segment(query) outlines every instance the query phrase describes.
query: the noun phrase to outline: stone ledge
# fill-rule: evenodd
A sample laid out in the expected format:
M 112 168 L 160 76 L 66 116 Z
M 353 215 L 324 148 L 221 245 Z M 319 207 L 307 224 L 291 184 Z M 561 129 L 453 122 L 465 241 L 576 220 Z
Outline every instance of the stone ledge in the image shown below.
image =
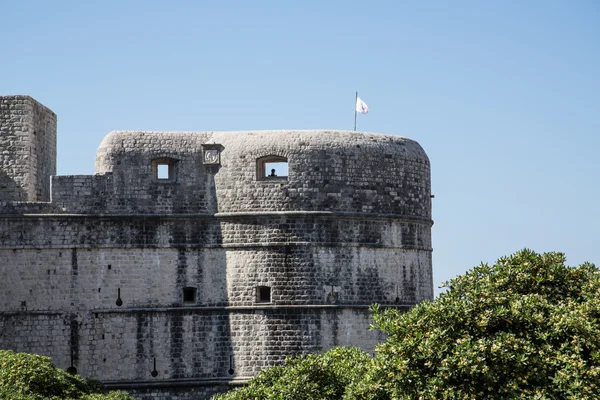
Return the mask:
M 94 309 L 88 311 L 92 313 L 103 314 L 119 314 L 153 312 L 218 312 L 223 311 L 227 312 L 246 311 L 284 310 L 302 310 L 331 309 L 369 309 L 373 304 L 343 304 L 337 305 L 315 304 L 303 304 L 301 305 L 273 305 L 239 306 L 192 306 L 170 307 L 142 308 L 110 309 Z M 410 309 L 413 305 L 400 304 L 396 305 L 392 304 L 381 304 L 380 307 L 387 308 Z
M 96 244 L 92 245 L 88 244 L 77 245 L 77 249 L 138 249 L 163 249 L 172 250 L 177 248 L 196 249 L 239 249 L 244 250 L 283 247 L 304 247 L 327 248 L 367 248 L 390 249 L 397 249 L 415 251 L 432 252 L 433 249 L 420 246 L 410 246 L 404 245 L 398 246 L 394 246 L 377 243 L 358 243 L 336 242 L 327 243 L 307 242 L 266 242 L 264 243 L 242 243 L 208 244 L 170 243 L 167 245 L 161 245 L 142 243 L 132 243 L 120 246 L 116 246 L 113 244 L 106 245 Z M 65 249 L 72 250 L 74 246 L 11 246 L 3 247 L 0 243 L 0 250 L 22 250 Z
M 62 217 L 75 218 L 140 218 L 187 219 L 191 218 L 208 219 L 214 218 L 219 219 L 253 218 L 260 217 L 338 217 L 352 219 L 392 219 L 410 222 L 433 225 L 433 220 L 425 217 L 400 214 L 367 213 L 353 212 L 315 211 L 257 211 L 255 212 L 231 212 L 211 214 L 195 213 L 149 214 L 104 214 L 48 213 L 0 214 L 0 218 L 58 218 Z
M 278 305 L 244 306 L 183 306 L 179 307 L 133 308 L 105 309 L 90 309 L 86 312 L 97 314 L 125 314 L 134 313 L 157 312 L 165 313 L 174 312 L 204 312 L 208 313 L 217 312 L 257 311 L 280 310 L 314 310 L 327 309 L 331 310 L 340 309 L 368 309 L 373 305 L 369 304 L 342 304 L 338 305 L 316 304 L 303 304 L 299 305 Z M 0 311 L 0 317 L 44 315 L 48 316 L 61 315 L 69 315 L 70 313 L 65 311 L 47 310 L 36 310 L 32 311 Z M 385 308 L 410 309 L 414 305 L 400 304 L 380 304 L 380 307 Z
M 103 381 L 102 383 L 110 390 L 124 390 L 154 388 L 173 388 L 186 387 L 209 386 L 216 386 L 220 385 L 227 386 L 243 386 L 253 377 L 240 377 L 238 378 L 226 378 L 196 379 L 192 378 L 186 379 L 173 379 L 151 380 L 139 380 L 117 381 Z
M 337 211 L 256 211 L 252 212 L 227 212 L 213 214 L 217 218 L 225 219 L 232 218 L 243 218 L 266 217 L 301 217 L 305 216 L 326 217 L 338 217 L 352 219 L 393 219 L 433 225 L 433 220 L 425 217 L 402 214 L 374 213 L 351 212 Z
M 35 310 L 29 311 L 25 310 L 23 311 L 0 311 L 0 317 L 22 316 L 29 315 L 45 315 L 49 316 L 56 315 L 67 315 L 71 313 L 67 311 L 45 310 Z

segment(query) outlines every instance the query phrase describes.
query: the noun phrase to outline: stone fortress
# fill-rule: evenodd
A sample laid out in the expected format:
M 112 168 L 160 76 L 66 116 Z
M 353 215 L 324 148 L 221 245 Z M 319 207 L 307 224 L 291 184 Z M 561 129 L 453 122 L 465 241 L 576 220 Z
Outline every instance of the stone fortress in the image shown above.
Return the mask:
M 263 368 L 280 363 L 288 356 L 326 350 L 337 345 L 355 345 L 371 352 L 382 334 L 369 330 L 371 303 L 403 308 L 433 297 L 432 271 L 430 163 L 419 143 L 403 137 L 347 131 L 110 132 L 97 150 L 95 175 L 56 176 L 56 114 L 28 96 L 0 96 L 0 348 L 49 355 L 57 366 L 105 382 L 109 388 L 129 390 L 136 398 L 197 399 L 245 382 Z

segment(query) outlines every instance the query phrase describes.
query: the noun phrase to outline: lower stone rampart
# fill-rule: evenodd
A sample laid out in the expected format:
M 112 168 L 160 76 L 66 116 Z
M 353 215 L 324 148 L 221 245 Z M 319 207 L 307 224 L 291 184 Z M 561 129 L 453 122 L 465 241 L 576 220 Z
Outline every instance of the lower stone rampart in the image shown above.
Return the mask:
M 218 380 L 223 384 L 244 382 L 265 367 L 279 364 L 292 355 L 320 352 L 339 345 L 346 346 L 360 344 L 363 349 L 371 352 L 382 337 L 380 333 L 369 330 L 370 319 L 367 306 L 327 306 L 312 305 L 304 307 L 233 307 L 102 310 L 81 314 L 38 312 L 0 313 L 0 347 L 50 356 L 56 365 L 64 369 L 74 366 L 82 376 L 102 377 L 109 387 L 131 389 L 156 395 L 152 388 L 170 388 L 184 381 L 188 387 L 211 386 Z M 186 394 L 180 390 L 179 398 L 194 398 L 197 388 Z M 167 390 L 164 399 L 171 398 L 171 391 Z
M 6 215 L 0 218 L 0 264 L 6 288 L 0 295 L 0 347 L 47 355 L 61 368 L 75 367 L 81 375 L 99 378 L 113 387 L 129 388 L 140 398 L 171 398 L 190 399 L 218 391 L 256 375 L 261 369 L 282 363 L 288 356 L 324 351 L 337 345 L 357 345 L 370 352 L 382 338 L 380 333 L 368 330 L 371 322 L 368 307 L 374 302 L 405 308 L 431 296 L 431 256 L 428 221 L 392 216 L 337 215 L 330 213 L 247 213 L 237 216 L 230 214 L 216 215 L 131 216 L 51 214 L 45 215 Z M 256 298 L 259 286 L 269 288 L 268 299 Z M 184 298 L 183 290 L 193 288 L 193 298 Z M 187 389 L 175 387 L 185 380 Z

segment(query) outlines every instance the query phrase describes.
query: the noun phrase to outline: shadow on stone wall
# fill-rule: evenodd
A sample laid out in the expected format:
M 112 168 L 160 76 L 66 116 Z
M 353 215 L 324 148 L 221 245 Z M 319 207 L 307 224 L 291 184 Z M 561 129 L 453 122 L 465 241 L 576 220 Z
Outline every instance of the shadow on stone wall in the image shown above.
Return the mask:
M 0 201 L 27 201 L 27 194 L 25 190 L 12 178 L 4 171 L 0 169 Z
M 209 205 L 205 217 L 191 217 L 187 219 L 165 220 L 169 237 L 168 248 L 177 251 L 176 262 L 169 266 L 168 276 L 174 278 L 175 292 L 179 294 L 179 298 L 172 298 L 165 310 L 153 311 L 154 305 L 150 304 L 143 310 L 137 311 L 131 316 L 135 319 L 136 331 L 136 382 L 130 388 L 135 390 L 140 399 L 152 398 L 153 393 L 172 390 L 175 381 L 190 388 L 188 393 L 193 393 L 208 382 L 222 381 L 225 385 L 236 377 L 233 362 L 233 347 L 231 341 L 229 314 L 224 308 L 229 305 L 226 282 L 226 253 L 221 247 L 222 235 L 219 221 L 212 216 L 218 208 L 214 177 L 214 173 L 205 171 L 206 198 L 201 200 Z M 144 388 L 144 382 L 155 389 Z M 195 289 L 186 295 L 185 290 Z

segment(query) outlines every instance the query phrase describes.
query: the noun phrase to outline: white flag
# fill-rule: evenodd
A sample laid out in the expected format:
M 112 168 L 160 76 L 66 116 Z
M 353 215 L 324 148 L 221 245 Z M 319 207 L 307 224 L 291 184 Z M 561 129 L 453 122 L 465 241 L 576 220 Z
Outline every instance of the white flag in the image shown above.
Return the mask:
M 367 114 L 369 110 L 369 109 L 366 103 L 358 97 L 356 99 L 356 112 L 363 114 Z

